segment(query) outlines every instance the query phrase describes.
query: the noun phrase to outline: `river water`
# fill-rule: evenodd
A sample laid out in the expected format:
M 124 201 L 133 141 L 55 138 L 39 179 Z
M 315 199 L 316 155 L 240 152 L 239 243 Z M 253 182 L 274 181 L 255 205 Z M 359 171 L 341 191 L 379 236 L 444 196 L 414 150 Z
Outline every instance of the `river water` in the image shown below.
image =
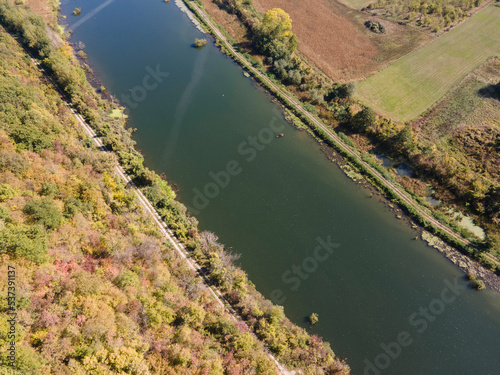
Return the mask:
M 401 221 L 386 206 L 344 175 L 337 165 L 329 161 L 315 140 L 286 122 L 281 111 L 268 94 L 243 75 L 241 68 L 220 52 L 210 36 L 202 35 L 172 1 L 167 4 L 160 0 L 66 0 L 61 6 L 68 28 L 73 30 L 72 42 L 83 42 L 91 64 L 98 78 L 128 109 L 130 125 L 139 129 L 135 137 L 149 167 L 164 173 L 179 189 L 178 197 L 199 219 L 201 229 L 214 231 L 222 242 L 241 255 L 238 262 L 263 294 L 281 304 L 290 319 L 330 342 L 336 354 L 347 359 L 355 374 L 437 374 L 500 374 L 500 296 L 489 290 L 478 292 L 462 287 L 464 276 L 456 267 L 421 240 L 413 240 L 418 233 Z M 207 37 L 209 44 L 200 51 L 192 47 L 195 38 Z M 319 322 L 312 328 L 304 319 L 313 312 L 319 314 Z M 77 7 L 83 10 L 78 18 L 70 14 Z

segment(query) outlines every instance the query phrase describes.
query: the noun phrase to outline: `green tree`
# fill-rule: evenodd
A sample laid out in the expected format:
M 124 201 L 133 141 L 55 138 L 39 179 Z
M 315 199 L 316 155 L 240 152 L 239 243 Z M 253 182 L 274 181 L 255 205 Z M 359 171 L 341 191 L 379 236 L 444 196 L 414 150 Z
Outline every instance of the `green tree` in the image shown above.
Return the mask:
M 396 136 L 394 140 L 394 145 L 400 149 L 406 149 L 410 147 L 413 143 L 413 130 L 412 128 L 408 123 Z
M 40 191 L 40 195 L 45 196 L 50 196 L 52 197 L 60 194 L 59 186 L 55 183 L 51 181 L 48 181 L 43 183 Z
M 135 287 L 139 286 L 140 282 L 139 276 L 135 273 L 132 271 L 128 270 L 124 270 L 123 272 L 116 277 L 114 281 L 115 285 L 116 285 L 121 288 L 125 288 L 129 286 L 133 286 Z
M 237 353 L 236 356 L 238 357 L 242 357 L 247 355 L 254 349 L 256 345 L 255 340 L 251 333 L 245 332 L 246 333 L 241 333 L 234 336 L 232 342 L 235 349 Z
M 18 226 L 7 224 L 0 232 L 0 253 L 7 253 L 14 257 L 23 257 L 37 263 L 42 263 L 46 260 L 48 252 L 48 241 L 45 229 L 40 225 L 24 225 Z
M 500 185 L 495 186 L 491 186 L 488 190 L 485 195 L 484 201 L 484 205 L 486 208 L 486 213 L 492 218 L 497 218 L 500 214 Z
M 28 202 L 23 208 L 23 212 L 28 215 L 37 223 L 44 225 L 48 229 L 55 229 L 59 227 L 62 223 L 63 218 L 61 210 L 57 206 L 52 198 L 48 197 L 45 197 L 40 199 L 33 199 Z
M 360 130 L 364 130 L 374 124 L 376 120 L 376 116 L 372 109 L 367 107 L 364 107 L 364 108 L 353 116 L 353 125 L 359 129 Z
M 7 184 L 0 184 L 0 202 L 3 202 L 9 199 L 11 199 L 15 197 L 19 194 L 19 191 L 18 191 Z

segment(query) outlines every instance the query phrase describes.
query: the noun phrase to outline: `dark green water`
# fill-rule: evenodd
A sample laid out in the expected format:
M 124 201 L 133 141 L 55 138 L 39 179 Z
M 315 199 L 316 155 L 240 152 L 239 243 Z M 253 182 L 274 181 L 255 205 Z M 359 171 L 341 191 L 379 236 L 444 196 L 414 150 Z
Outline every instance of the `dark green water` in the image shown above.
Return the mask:
M 468 289 L 453 292 L 448 285 L 463 279 L 463 273 L 420 240 L 414 241 L 416 233 L 401 222 L 381 203 L 346 177 L 335 164 L 329 162 L 313 139 L 285 122 L 278 106 L 272 103 L 270 96 L 242 74 L 242 70 L 215 47 L 211 38 L 206 48 L 199 50 L 190 47 L 194 40 L 203 36 L 173 2 L 166 4 L 159 0 L 115 0 L 74 29 L 73 41 L 83 41 L 93 68 L 106 87 L 125 103 L 121 95 L 130 95 L 130 125 L 139 129 L 135 137 L 149 167 L 167 175 L 179 188 L 179 199 L 195 211 L 202 229 L 214 231 L 223 242 L 241 254 L 240 264 L 263 295 L 277 297 L 292 320 L 329 341 L 337 354 L 348 359 L 354 374 L 499 374 L 500 368 L 500 297 L 489 291 L 479 293 Z M 104 2 L 92 0 L 71 0 L 61 6 L 69 26 L 80 20 Z M 399 339 L 405 346 L 400 350 L 389 344 L 393 358 L 385 354 L 381 346 Z M 213 184 L 213 175 L 228 168 L 234 175 L 227 174 L 218 188 Z M 311 329 L 303 320 L 314 311 L 319 314 L 320 322 Z M 318 237 L 336 244 L 328 249 L 315 250 Z M 195 204 L 195 188 L 213 197 Z M 80 17 L 70 16 L 75 6 L 83 9 Z M 300 267 L 301 279 L 292 274 L 294 265 Z M 367 360 L 380 368 L 366 370 Z M 157 76 L 145 80 L 152 68 Z M 251 145 L 249 137 L 257 137 L 259 143 Z M 275 132 L 284 132 L 284 138 L 274 138 Z

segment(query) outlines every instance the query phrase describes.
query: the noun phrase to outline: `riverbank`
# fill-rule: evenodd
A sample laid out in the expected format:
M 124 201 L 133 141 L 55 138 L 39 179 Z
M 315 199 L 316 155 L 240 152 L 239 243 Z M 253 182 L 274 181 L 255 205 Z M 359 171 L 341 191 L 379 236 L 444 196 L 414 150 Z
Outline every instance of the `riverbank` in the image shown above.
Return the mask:
M 426 207 L 421 205 L 400 186 L 388 172 L 368 155 L 363 155 L 350 143 L 327 127 L 315 116 L 304 108 L 304 104 L 287 92 L 285 88 L 277 82 L 272 80 L 262 71 L 253 66 L 242 54 L 238 52 L 225 35 L 199 6 L 192 2 L 185 0 L 186 4 L 205 25 L 214 36 L 224 52 L 232 57 L 261 84 L 280 100 L 284 105 L 309 126 L 320 139 L 333 147 L 343 155 L 345 161 L 367 177 L 369 181 L 391 201 L 398 204 L 408 215 L 420 225 L 459 249 L 463 253 L 482 262 L 492 269 L 500 269 L 499 263 L 487 254 L 482 254 L 474 243 L 470 240 L 455 232 L 458 228 L 452 229 L 439 221 L 445 218 L 434 212 L 430 212 Z

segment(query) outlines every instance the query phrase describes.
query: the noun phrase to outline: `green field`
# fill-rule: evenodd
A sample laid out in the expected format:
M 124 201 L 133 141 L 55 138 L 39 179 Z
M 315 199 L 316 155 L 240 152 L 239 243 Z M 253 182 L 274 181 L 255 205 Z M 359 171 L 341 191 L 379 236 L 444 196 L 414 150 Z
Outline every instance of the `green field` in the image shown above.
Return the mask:
M 371 3 L 375 1 L 373 0 L 337 0 L 341 3 L 355 9 L 361 9 L 367 6 Z
M 443 96 L 463 79 L 467 74 L 493 56 L 500 55 L 500 7 L 490 5 L 466 21 L 419 49 L 405 56 L 391 65 L 358 84 L 358 94 L 362 101 L 382 114 L 399 121 L 408 121 L 417 117 Z

